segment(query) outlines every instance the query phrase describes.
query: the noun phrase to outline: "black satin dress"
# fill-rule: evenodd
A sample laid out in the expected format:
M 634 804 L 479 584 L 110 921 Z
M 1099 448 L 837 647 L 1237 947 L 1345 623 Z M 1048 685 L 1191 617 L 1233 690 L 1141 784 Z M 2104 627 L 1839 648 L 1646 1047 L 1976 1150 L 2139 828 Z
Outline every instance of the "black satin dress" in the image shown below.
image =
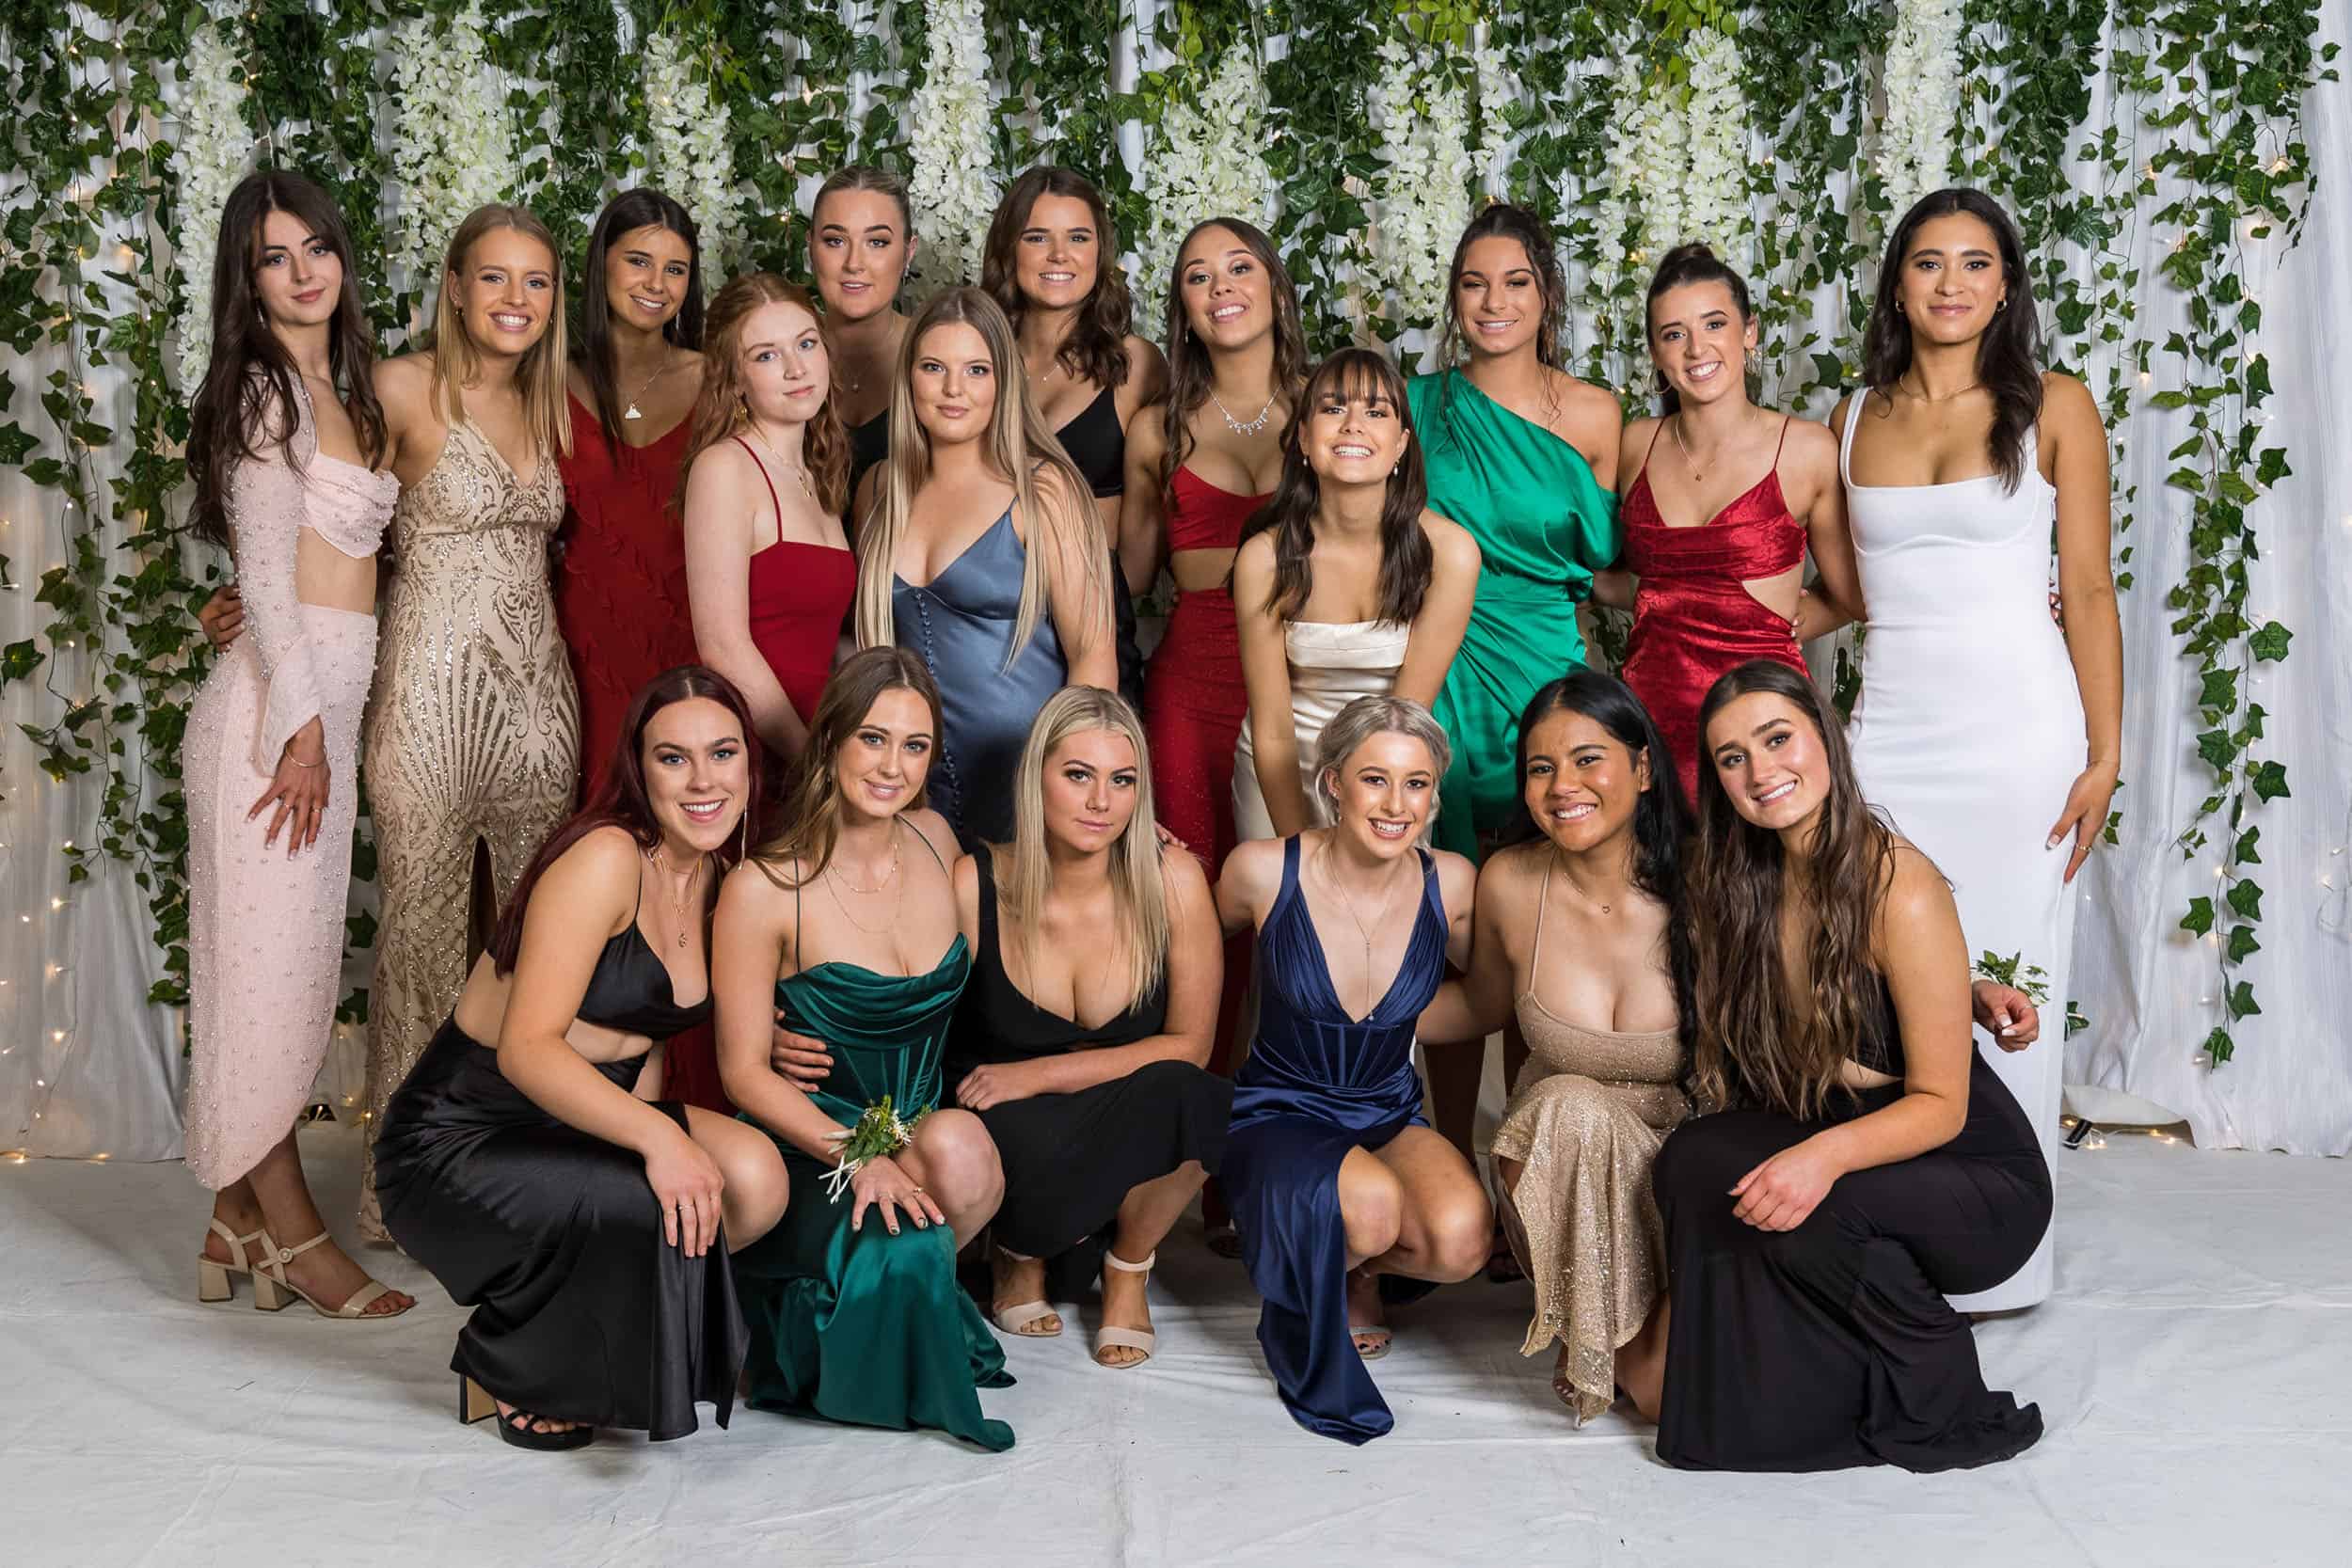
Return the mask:
M 1117 408 L 1115 388 L 1105 387 L 1085 409 L 1054 433 L 1098 500 L 1120 498 L 1124 492 L 1124 435 Z M 1142 704 L 1143 664 L 1132 595 L 1127 591 L 1115 547 L 1111 552 L 1111 579 L 1115 618 L 1115 639 L 1120 694 L 1140 714 Z
M 1164 1060 L 1074 1093 L 1037 1095 L 977 1112 L 998 1149 L 1005 1175 L 1005 1195 L 991 1226 L 999 1244 L 1025 1256 L 1053 1259 L 1092 1239 L 1104 1242 L 1129 1190 L 1197 1160 L 1213 1174 L 1222 1160 L 1231 1117 L 1232 1083 L 1188 1062 Z M 1014 984 L 1003 966 L 991 851 L 984 847 L 974 860 L 979 875 L 979 945 L 950 1038 L 946 1082 L 950 1089 L 977 1065 L 1033 1060 L 1068 1052 L 1128 1044 L 1165 1032 L 1166 979 L 1136 1006 L 1090 1030 L 1039 1006 Z
M 663 1220 L 638 1154 L 558 1121 L 501 1075 L 496 1052 L 465 1035 L 451 1018 L 389 1103 L 375 1148 L 377 1191 L 387 1228 L 403 1249 L 432 1272 L 458 1303 L 476 1308 L 459 1336 L 451 1366 L 508 1403 L 548 1418 L 675 1438 L 696 1431 L 695 1403 L 713 1403 L 720 1426 L 727 1425 L 748 1341 L 723 1235 L 697 1259 L 663 1239 Z M 676 1006 L 668 972 L 634 922 L 603 946 L 577 1015 L 581 1021 L 661 1040 L 707 1019 L 711 1003 Z M 615 1085 L 632 1092 L 646 1057 L 594 1065 Z M 665 1100 L 653 1103 L 684 1130 L 684 1105 Z
M 1657 1451 L 1678 1468 L 1801 1472 L 1888 1463 L 1918 1473 L 1972 1466 L 2014 1457 L 2042 1435 L 2040 1410 L 1984 1386 L 1969 1321 L 1945 1296 L 1980 1291 L 2010 1277 L 2035 1250 L 2053 1212 L 2051 1179 L 2030 1123 L 1993 1069 L 1972 1049 L 1966 1120 L 1955 1139 L 1925 1155 L 1841 1176 L 1813 1212 L 1792 1231 L 1764 1232 L 1737 1218 L 1728 1190 L 1758 1164 L 1830 1125 L 1885 1107 L 1905 1092 L 1899 1083 L 1832 1100 L 1830 1115 L 1811 1125 L 1763 1108 L 1734 1109 L 1687 1121 L 1667 1138 L 1654 1164 L 1653 1185 L 1666 1226 L 1672 1309 Z M 1891 1001 L 1881 988 L 1879 1019 L 1852 1054 L 1860 1064 L 1900 1079 L 1905 1065 Z

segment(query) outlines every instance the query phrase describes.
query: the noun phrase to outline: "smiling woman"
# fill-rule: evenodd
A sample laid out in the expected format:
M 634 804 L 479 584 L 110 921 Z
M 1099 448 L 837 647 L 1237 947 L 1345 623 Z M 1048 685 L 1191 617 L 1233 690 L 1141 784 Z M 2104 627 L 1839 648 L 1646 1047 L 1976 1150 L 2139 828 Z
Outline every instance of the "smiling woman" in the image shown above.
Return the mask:
M 368 1049 L 367 1109 L 376 1120 L 465 984 L 476 857 L 486 850 L 497 904 L 509 900 L 525 865 L 574 801 L 579 765 L 577 694 L 549 591 L 547 543 L 563 517 L 559 461 L 572 446 L 564 402 L 564 300 L 558 249 L 540 220 L 519 208 L 492 205 L 470 214 L 450 241 L 431 348 L 382 364 L 375 377 L 388 425 L 388 460 L 402 487 L 391 523 L 396 567 L 386 598 L 375 686 L 369 705 L 363 752 L 382 869 L 382 924 Z M 362 1170 L 361 1230 L 381 1239 L 371 1165 Z

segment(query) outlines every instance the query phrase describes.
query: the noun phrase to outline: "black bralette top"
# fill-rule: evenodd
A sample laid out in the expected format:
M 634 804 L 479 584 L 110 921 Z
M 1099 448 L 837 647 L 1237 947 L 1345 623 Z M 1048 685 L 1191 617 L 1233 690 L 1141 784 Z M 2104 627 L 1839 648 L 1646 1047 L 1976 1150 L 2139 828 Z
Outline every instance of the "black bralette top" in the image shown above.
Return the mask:
M 1123 495 L 1124 434 L 1117 407 L 1114 389 L 1107 387 L 1083 410 L 1055 434 L 1098 499 Z
M 709 993 L 690 1007 L 676 1005 L 671 974 L 640 929 L 634 910 L 628 926 L 605 942 L 575 1015 L 580 1021 L 660 1042 L 703 1023 L 713 1012 Z M 638 898 L 642 908 L 642 880 Z

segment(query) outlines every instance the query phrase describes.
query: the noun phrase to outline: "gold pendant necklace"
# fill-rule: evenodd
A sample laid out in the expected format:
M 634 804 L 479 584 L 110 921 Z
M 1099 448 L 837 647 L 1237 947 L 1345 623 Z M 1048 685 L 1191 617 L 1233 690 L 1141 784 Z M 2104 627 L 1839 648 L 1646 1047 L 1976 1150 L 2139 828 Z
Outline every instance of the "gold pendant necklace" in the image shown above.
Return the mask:
M 1357 925 L 1363 946 L 1364 985 L 1369 994 L 1375 986 L 1372 964 L 1373 939 L 1352 898 L 1327 863 L 1321 868 L 1327 883 L 1341 898 L 1353 922 Z M 1391 884 L 1384 893 L 1377 912 L 1384 918 L 1393 896 L 1396 880 L 1391 874 Z M 1327 838 L 1323 854 L 1327 863 L 1330 840 Z M 1381 998 L 1372 994 L 1369 1006 L 1375 1007 Z
M 639 388 L 636 394 L 628 400 L 623 415 L 625 420 L 637 420 L 644 417 L 638 405 L 639 400 L 644 396 L 651 387 L 669 368 L 669 354 L 665 344 L 661 361 Z
M 689 944 L 689 909 L 693 889 L 707 858 L 699 861 L 689 874 L 683 888 L 675 900 L 678 947 L 683 951 Z M 659 845 L 647 854 L 658 872 L 668 872 L 668 867 L 662 854 L 663 847 Z

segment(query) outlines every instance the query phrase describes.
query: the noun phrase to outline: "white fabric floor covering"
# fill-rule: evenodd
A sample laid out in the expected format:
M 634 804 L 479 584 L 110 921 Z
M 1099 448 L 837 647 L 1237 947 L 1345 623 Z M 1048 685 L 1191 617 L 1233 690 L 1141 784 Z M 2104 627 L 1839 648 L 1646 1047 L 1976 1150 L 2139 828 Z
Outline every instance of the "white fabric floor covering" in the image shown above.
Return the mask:
M 834 1427 L 739 1409 L 733 1427 L 659 1446 L 608 1433 L 585 1454 L 529 1455 L 454 1421 L 447 1354 L 461 1313 L 413 1263 L 371 1250 L 371 1267 L 421 1296 L 419 1308 L 390 1323 L 329 1323 L 298 1304 L 278 1316 L 195 1302 L 193 1271 L 205 1204 L 177 1164 L 0 1164 L 0 1494 L 8 1504 L 2 1557 L 23 1566 L 472 1563 L 1222 1564 L 1802 1563 L 1806 1564 L 2341 1564 L 2352 1526 L 2352 1163 L 2231 1153 L 2118 1136 L 2062 1157 L 2058 1296 L 2041 1308 L 1979 1327 L 1989 1381 L 2041 1402 L 2049 1435 L 2016 1463 L 1926 1479 L 1885 1470 L 1794 1477 L 1680 1474 L 1656 1463 L 1645 1433 L 1614 1414 L 1577 1432 L 1547 1391 L 1548 1358 L 1519 1359 L 1526 1287 L 1470 1282 L 1401 1315 L 1395 1351 L 1374 1370 L 1398 1418 L 1391 1435 L 1357 1449 L 1304 1433 L 1277 1402 L 1253 1340 L 1256 1303 L 1238 1266 L 1209 1256 L 1188 1221 L 1152 1281 L 1162 1352 L 1139 1371 L 1095 1369 L 1080 1333 L 1009 1346 L 1019 1387 L 984 1394 L 985 1409 L 1015 1426 L 1017 1448 L 993 1456 L 944 1437 Z M 329 1213 L 351 1212 L 357 1146 L 331 1129 L 311 1129 L 303 1145 Z

